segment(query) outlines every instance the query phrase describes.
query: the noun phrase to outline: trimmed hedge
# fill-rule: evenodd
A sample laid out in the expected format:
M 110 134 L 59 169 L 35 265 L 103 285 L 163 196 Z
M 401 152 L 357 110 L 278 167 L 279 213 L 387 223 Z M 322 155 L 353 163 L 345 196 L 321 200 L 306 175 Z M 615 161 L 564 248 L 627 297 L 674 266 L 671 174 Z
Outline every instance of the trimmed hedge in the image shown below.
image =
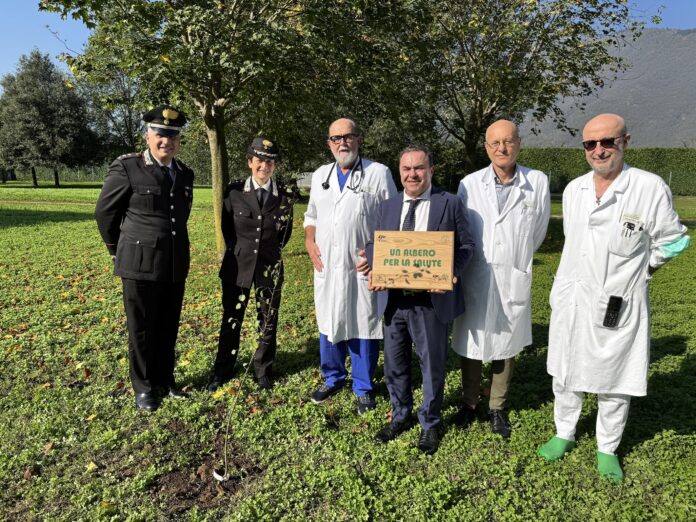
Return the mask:
M 627 148 L 625 156 L 626 162 L 632 166 L 660 175 L 670 185 L 673 195 L 683 195 L 692 196 L 696 195 L 696 149 L 688 148 Z M 518 161 L 523 165 L 541 170 L 549 176 L 552 192 L 562 192 L 569 181 L 589 171 L 591 167 L 586 163 L 583 149 L 561 148 L 522 148 Z

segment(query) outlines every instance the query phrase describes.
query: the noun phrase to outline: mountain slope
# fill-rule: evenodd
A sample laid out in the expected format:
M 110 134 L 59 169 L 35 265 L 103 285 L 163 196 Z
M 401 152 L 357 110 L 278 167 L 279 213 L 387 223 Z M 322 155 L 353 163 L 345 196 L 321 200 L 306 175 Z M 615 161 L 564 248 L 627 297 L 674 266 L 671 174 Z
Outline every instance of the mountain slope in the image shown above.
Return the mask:
M 563 102 L 564 111 L 570 126 L 580 129 L 589 118 L 603 112 L 615 112 L 625 117 L 632 137 L 632 145 L 642 147 L 696 147 L 696 30 L 648 29 L 633 45 L 622 50 L 621 54 L 631 67 L 609 86 L 602 89 L 595 95 L 584 99 L 587 105 L 584 112 L 572 107 L 572 103 Z M 531 135 L 529 122 L 525 122 L 521 128 L 525 145 L 534 147 L 549 146 L 579 146 L 581 138 L 557 130 L 552 122 L 546 121 L 539 125 L 540 135 Z

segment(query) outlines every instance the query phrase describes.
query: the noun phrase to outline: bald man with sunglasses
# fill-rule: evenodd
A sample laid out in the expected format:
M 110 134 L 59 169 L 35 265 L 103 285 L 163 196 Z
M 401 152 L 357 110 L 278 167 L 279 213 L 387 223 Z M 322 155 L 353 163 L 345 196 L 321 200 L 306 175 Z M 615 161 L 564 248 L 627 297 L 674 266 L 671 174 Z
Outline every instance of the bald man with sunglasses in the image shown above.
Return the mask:
M 596 429 L 597 447 L 597 468 L 600 476 L 619 483 L 623 478 L 623 472 L 616 454 L 626 424 L 631 396 L 646 396 L 650 341 L 649 282 L 654 271 L 688 247 L 690 239 L 673 208 L 671 191 L 660 176 L 624 164 L 624 153 L 630 139 L 623 117 L 613 114 L 602 114 L 588 121 L 583 131 L 583 144 L 586 159 L 593 170 L 569 183 L 563 194 L 564 247 L 550 297 L 551 312 L 547 366 L 548 373 L 553 377 L 555 436 L 539 449 L 540 455 L 550 461 L 558 460 L 575 447 L 575 428 L 581 412 L 584 392 L 597 394 L 598 408 Z

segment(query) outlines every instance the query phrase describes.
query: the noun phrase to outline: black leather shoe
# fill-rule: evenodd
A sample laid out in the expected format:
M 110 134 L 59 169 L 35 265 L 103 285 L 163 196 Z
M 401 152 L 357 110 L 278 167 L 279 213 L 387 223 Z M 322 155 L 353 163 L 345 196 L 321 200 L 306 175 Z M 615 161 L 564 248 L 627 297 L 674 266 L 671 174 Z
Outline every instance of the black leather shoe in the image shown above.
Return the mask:
M 427 430 L 421 430 L 421 433 L 418 444 L 418 448 L 424 453 L 428 455 L 432 455 L 436 452 L 438 448 L 440 443 L 440 439 L 438 434 L 437 429 L 431 429 Z
M 461 407 L 455 416 L 454 420 L 454 424 L 460 428 L 465 429 L 469 427 L 472 423 L 476 421 L 478 414 L 476 409 L 466 405 Z
M 264 376 L 259 377 L 258 382 L 258 389 L 259 391 L 268 390 L 272 389 L 273 385 L 273 383 L 269 376 L 264 375 Z
M 323 384 L 316 390 L 311 394 L 310 398 L 311 402 L 316 404 L 321 403 L 333 395 L 339 392 L 343 387 L 345 383 L 341 383 L 331 387 L 325 384 Z
M 385 443 L 394 439 L 399 435 L 410 428 L 412 424 L 412 419 L 410 417 L 401 422 L 392 422 L 387 425 L 378 432 L 375 437 L 375 441 L 378 443 Z
M 181 399 L 187 398 L 187 394 L 181 390 L 179 389 L 174 385 L 170 385 L 169 387 L 168 385 L 166 396 L 170 398 Z
M 156 394 L 148 392 L 136 394 L 135 398 L 136 410 L 139 410 L 149 412 L 153 412 L 157 410 L 160 404 L 159 400 Z
M 489 415 L 491 427 L 492 432 L 501 436 L 504 438 L 508 438 L 511 433 L 511 427 L 509 423 L 503 410 L 490 410 Z
M 358 409 L 358 414 L 363 415 L 369 411 L 375 410 L 376 404 L 374 397 L 371 392 L 357 397 Z
M 225 379 L 219 376 L 215 375 L 214 375 L 211 381 L 208 385 L 207 387 L 207 391 L 211 392 L 215 392 L 215 391 L 223 386 L 229 379 Z

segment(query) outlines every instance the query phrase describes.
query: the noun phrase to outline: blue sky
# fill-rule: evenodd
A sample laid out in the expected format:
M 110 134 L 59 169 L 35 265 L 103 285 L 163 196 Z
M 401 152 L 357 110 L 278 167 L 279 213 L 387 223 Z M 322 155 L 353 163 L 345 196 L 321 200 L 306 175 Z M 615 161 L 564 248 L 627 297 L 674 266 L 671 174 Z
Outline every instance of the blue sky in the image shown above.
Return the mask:
M 40 0 L 2 0 L 2 12 L 0 20 L 0 76 L 15 72 L 19 57 L 30 52 L 36 48 L 56 59 L 60 53 L 67 52 L 66 46 L 78 53 L 88 38 L 89 32 L 81 23 L 70 20 L 63 21 L 57 14 L 39 12 L 37 6 Z M 663 13 L 663 22 L 660 27 L 683 29 L 696 28 L 696 0 L 631 0 L 636 16 L 646 16 L 656 12 L 659 6 L 665 6 Z M 60 39 L 50 32 L 58 33 Z

